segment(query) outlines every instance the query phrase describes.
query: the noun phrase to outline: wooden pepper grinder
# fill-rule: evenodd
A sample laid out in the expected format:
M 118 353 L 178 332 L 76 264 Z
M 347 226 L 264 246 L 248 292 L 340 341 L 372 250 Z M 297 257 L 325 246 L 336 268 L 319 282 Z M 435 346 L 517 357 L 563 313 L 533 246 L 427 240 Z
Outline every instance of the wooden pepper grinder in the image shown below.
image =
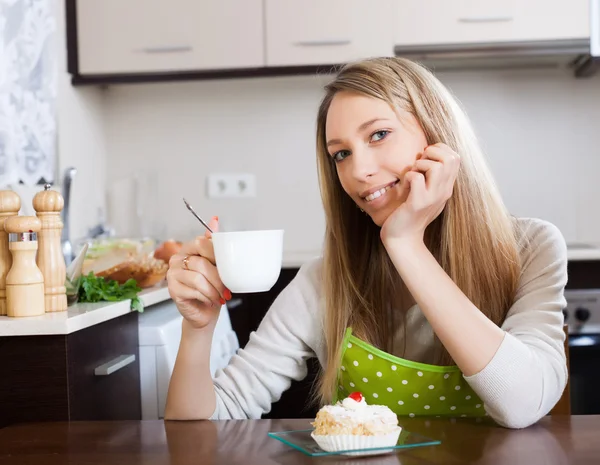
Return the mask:
M 33 199 L 33 206 L 41 223 L 41 230 L 38 236 L 39 246 L 37 257 L 37 264 L 44 277 L 45 289 L 45 312 L 58 312 L 67 310 L 67 302 L 65 282 L 66 278 L 66 265 L 61 246 L 61 237 L 63 225 L 60 215 L 64 205 L 64 200 L 60 193 L 50 189 L 50 184 L 46 184 L 43 191 L 37 193 Z
M 0 192 L 0 316 L 7 315 L 6 292 L 6 276 L 12 265 L 12 255 L 9 249 L 8 236 L 4 228 L 5 221 L 9 217 L 18 215 L 21 205 L 21 200 L 18 194 L 11 190 L 4 190 Z
M 44 279 L 41 271 L 36 264 L 36 253 L 38 248 L 37 235 L 41 228 L 41 221 L 36 216 L 12 216 L 5 220 L 5 230 L 9 235 L 9 248 L 12 254 L 12 265 L 6 277 L 6 288 L 7 314 L 11 317 L 19 317 L 43 315 L 45 311 L 44 292 Z

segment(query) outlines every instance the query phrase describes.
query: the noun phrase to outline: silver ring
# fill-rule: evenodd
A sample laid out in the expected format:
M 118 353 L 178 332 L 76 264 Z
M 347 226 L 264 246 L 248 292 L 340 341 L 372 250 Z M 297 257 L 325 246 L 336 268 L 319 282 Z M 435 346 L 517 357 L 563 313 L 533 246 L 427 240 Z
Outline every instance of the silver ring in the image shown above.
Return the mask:
M 190 256 L 188 255 L 187 255 L 183 258 L 182 262 L 183 264 L 183 269 L 188 270 L 189 270 L 189 260 Z

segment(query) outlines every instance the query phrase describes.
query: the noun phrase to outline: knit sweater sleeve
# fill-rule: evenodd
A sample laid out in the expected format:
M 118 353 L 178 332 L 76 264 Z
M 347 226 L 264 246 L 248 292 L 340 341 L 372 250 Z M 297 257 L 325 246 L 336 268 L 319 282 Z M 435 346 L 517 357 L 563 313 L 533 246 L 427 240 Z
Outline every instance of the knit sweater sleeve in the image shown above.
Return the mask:
M 564 290 L 567 280 L 567 251 L 565 242 L 559 230 L 552 224 L 538 220 L 527 221 L 521 255 L 522 261 L 522 271 L 516 298 L 502 326 L 505 333 L 503 341 L 491 361 L 478 374 L 464 378 L 483 400 L 487 413 L 497 422 L 505 427 L 522 428 L 531 425 L 549 412 L 559 399 L 566 385 L 567 375 L 563 325 L 564 319 L 562 312 L 566 305 Z
M 279 295 L 270 308 L 256 331 L 251 333 L 248 344 L 234 355 L 227 366 L 216 373 L 213 382 L 216 398 L 216 408 L 210 419 L 259 419 L 262 414 L 270 411 L 272 403 L 278 401 L 284 391 L 289 388 L 293 380 L 301 380 L 307 376 L 307 359 L 313 357 L 323 342 L 322 325 L 318 315 L 319 297 L 319 277 L 320 261 L 314 260 L 302 266 L 295 278 Z

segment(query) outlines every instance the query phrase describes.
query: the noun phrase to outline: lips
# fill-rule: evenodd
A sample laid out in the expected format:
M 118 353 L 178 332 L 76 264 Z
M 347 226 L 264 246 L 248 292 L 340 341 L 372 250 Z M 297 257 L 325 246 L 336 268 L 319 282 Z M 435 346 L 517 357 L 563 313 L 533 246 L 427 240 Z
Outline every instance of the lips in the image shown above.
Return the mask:
M 389 190 L 397 184 L 399 180 L 397 180 L 382 186 L 374 188 L 367 191 L 361 194 L 361 198 L 368 203 L 384 195 Z

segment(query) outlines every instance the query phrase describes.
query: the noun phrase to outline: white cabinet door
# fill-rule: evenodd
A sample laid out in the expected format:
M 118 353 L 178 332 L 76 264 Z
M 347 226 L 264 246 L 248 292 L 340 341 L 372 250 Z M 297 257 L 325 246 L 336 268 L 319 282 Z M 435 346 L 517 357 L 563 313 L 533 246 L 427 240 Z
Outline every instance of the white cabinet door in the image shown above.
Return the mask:
M 266 18 L 267 66 L 279 66 L 337 64 L 371 56 L 393 56 L 393 27 L 392 22 L 393 0 L 266 0 Z
M 394 40 L 396 45 L 451 44 L 564 39 L 577 39 L 589 37 L 589 0 L 394 0 L 395 6 Z
M 78 57 L 80 74 L 107 74 L 182 71 L 254 67 L 264 66 L 263 0 L 77 0 Z

